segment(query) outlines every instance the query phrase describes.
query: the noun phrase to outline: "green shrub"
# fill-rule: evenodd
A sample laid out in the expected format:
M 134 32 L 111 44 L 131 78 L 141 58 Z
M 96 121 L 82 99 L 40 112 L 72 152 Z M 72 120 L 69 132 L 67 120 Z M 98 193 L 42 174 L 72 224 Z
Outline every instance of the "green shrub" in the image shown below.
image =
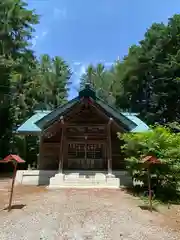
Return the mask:
M 124 141 L 124 145 L 121 147 L 125 154 L 126 158 L 125 157 L 127 169 L 131 175 L 133 179 L 139 180 L 143 182 L 145 187 L 147 186 L 147 172 L 145 168 L 140 163 L 143 157 L 149 155 L 155 156 L 160 160 L 162 164 L 156 165 L 151 166 L 151 171 L 152 185 L 156 192 L 156 197 L 158 194 L 164 197 L 172 197 L 176 194 L 178 189 L 178 185 L 180 181 L 180 133 L 172 133 L 168 127 L 156 126 L 152 128 L 152 131 L 141 133 L 132 133 L 118 134 L 119 138 Z

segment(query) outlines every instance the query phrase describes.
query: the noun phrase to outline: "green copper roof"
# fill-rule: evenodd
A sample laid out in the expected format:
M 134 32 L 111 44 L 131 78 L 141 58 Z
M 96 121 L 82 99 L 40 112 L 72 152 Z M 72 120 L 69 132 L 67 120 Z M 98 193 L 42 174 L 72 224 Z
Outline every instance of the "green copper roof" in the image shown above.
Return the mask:
M 37 134 L 41 132 L 41 130 L 49 126 L 61 116 L 66 114 L 71 108 L 79 104 L 81 98 L 84 97 L 90 97 L 99 108 L 103 110 L 108 117 L 112 117 L 117 123 L 123 125 L 126 130 L 130 132 L 143 132 L 149 130 L 149 127 L 134 114 L 119 112 L 118 110 L 104 102 L 103 100 L 97 97 L 95 91 L 87 85 L 84 89 L 79 92 L 79 96 L 73 99 L 67 103 L 59 107 L 52 111 L 36 111 L 34 115 L 31 117 L 17 129 L 17 133 L 25 134 L 29 133 L 30 134 L 37 133 Z
M 26 134 L 36 134 L 41 132 L 41 130 L 36 124 L 37 121 L 41 119 L 49 113 L 51 112 L 49 111 L 36 111 L 34 115 L 32 116 L 19 127 L 18 127 L 16 131 L 17 133 Z
M 136 127 L 131 130 L 131 132 L 145 132 L 150 130 L 150 128 L 139 118 L 134 114 L 128 113 L 123 113 L 123 115 L 125 115 L 127 117 L 136 124 Z
M 36 113 L 20 126 L 16 131 L 17 133 L 22 134 L 37 134 L 41 132 L 41 130 L 36 124 L 37 121 L 42 119 L 46 116 L 52 112 L 50 111 L 38 111 L 40 112 Z M 133 114 L 129 113 L 122 112 L 124 113 L 121 113 L 136 124 L 136 127 L 130 131 L 133 132 L 143 132 L 148 131 L 150 130 L 148 126 L 141 120 Z

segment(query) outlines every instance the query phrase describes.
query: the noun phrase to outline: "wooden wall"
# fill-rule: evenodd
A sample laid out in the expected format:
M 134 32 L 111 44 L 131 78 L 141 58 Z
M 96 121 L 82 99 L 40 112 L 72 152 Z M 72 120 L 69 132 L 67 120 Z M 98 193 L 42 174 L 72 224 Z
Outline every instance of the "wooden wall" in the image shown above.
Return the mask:
M 116 132 L 112 132 L 111 136 L 112 146 L 112 169 L 115 170 L 124 169 L 125 167 L 124 157 L 122 152 L 120 148 L 120 147 L 123 143 L 117 138 L 117 134 Z
M 85 143 L 85 136 L 87 137 L 87 141 L 89 141 L 92 143 L 98 143 L 102 142 L 106 144 L 107 140 L 107 123 L 108 119 L 104 118 L 91 107 L 86 108 L 82 105 L 78 108 L 71 111 L 73 112 L 68 113 L 64 119 L 65 126 L 64 143 L 64 157 L 63 168 L 66 169 L 68 168 L 68 147 L 69 143 L 78 142 Z M 42 143 L 40 149 L 40 168 L 46 170 L 53 170 L 58 169 L 60 153 L 61 131 L 61 123 L 56 121 L 48 130 L 45 134 L 42 139 Z M 124 165 L 123 156 L 120 150 L 120 142 L 117 137 L 117 129 L 113 126 L 111 129 L 112 153 L 112 166 L 113 170 L 117 169 L 123 169 Z M 107 154 L 105 150 L 104 158 L 106 158 Z M 107 159 L 104 159 L 105 164 L 107 164 Z M 107 145 L 105 145 L 106 149 L 107 151 Z M 106 168 L 106 165 L 103 166 Z

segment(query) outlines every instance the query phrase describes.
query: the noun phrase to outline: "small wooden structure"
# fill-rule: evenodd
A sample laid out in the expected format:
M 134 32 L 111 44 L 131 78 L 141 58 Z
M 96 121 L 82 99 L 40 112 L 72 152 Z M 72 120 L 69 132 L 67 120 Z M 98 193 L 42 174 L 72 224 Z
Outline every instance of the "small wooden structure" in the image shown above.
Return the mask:
M 15 178 L 16 178 L 17 167 L 18 163 L 25 163 L 25 162 L 20 156 L 12 154 L 11 154 L 7 156 L 2 160 L 1 159 L 0 163 L 7 163 L 12 162 L 14 166 L 13 175 L 11 188 L 9 202 L 8 207 L 8 211 L 12 210 L 11 209 L 12 203 L 12 199 L 14 187 Z
M 159 164 L 162 162 L 158 159 L 157 158 L 157 157 L 150 155 L 147 156 L 142 159 L 143 164 L 145 167 L 146 168 L 147 168 L 148 184 L 149 200 L 149 204 L 150 210 L 152 213 L 152 197 L 151 182 L 151 174 L 150 169 L 151 165 L 155 164 Z

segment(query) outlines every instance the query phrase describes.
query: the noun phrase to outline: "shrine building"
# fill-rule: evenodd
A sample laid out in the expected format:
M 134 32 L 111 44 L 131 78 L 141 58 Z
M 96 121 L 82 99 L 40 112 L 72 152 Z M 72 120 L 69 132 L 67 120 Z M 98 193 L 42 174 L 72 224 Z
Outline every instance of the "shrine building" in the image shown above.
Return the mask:
M 117 138 L 117 133 L 134 132 L 142 132 L 149 131 L 149 127 L 142 121 L 138 118 L 136 114 L 125 112 L 121 112 L 117 109 L 109 105 L 97 96 L 95 91 L 87 84 L 79 93 L 77 97 L 51 111 L 38 111 L 17 129 L 17 133 L 25 136 L 30 135 L 35 135 L 39 136 L 39 141 L 38 170 L 20 170 L 17 172 L 16 183 L 35 185 L 46 185 L 51 188 L 72 187 L 98 187 L 117 188 L 131 181 L 126 171 L 124 157 L 120 147 L 123 143 Z

